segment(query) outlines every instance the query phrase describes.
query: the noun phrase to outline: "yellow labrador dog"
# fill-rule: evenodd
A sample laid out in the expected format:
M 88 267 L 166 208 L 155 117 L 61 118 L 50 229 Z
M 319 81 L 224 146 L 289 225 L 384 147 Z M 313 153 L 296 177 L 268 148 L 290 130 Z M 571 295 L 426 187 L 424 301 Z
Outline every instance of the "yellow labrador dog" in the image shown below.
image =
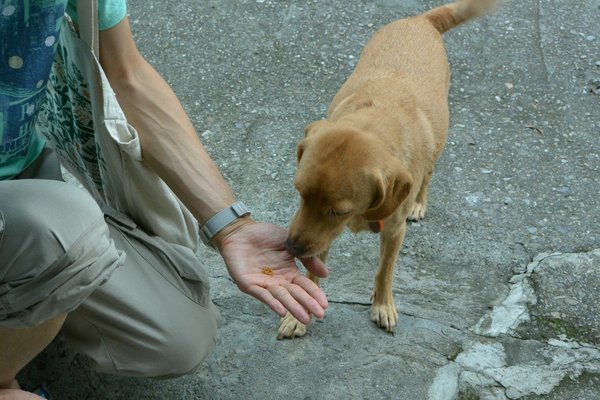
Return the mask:
M 329 108 L 327 119 L 314 122 L 306 127 L 304 139 L 299 143 L 297 151 L 298 166 L 294 184 L 301 197 L 300 206 L 290 225 L 287 247 L 296 257 L 317 255 L 325 261 L 331 242 L 348 226 L 352 231 L 371 230 L 380 234 L 380 258 L 372 296 L 371 319 L 384 330 L 392 332 L 397 323 L 398 315 L 392 292 L 393 271 L 405 235 L 407 219 L 416 220 L 423 218 L 427 207 L 427 192 L 434 165 L 446 142 L 449 123 L 448 96 L 450 73 L 442 37 L 442 33 L 493 8 L 494 0 L 460 0 L 431 10 L 420 15 L 392 22 L 375 33 L 363 50 L 356 68 L 335 96 Z M 278 339 L 303 336 L 307 328 L 289 314 L 280 321 Z M 309 277 L 318 284 L 318 278 L 309 273 Z

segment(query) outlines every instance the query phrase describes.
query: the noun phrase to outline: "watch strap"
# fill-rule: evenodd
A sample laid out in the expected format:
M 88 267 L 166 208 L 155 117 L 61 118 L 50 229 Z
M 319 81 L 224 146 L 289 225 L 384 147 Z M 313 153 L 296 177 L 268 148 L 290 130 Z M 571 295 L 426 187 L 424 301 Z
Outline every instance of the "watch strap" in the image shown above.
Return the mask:
M 204 244 L 212 247 L 211 240 L 215 235 L 228 225 L 239 218 L 250 215 L 250 210 L 241 202 L 237 202 L 217 213 L 204 224 L 200 226 L 199 235 Z

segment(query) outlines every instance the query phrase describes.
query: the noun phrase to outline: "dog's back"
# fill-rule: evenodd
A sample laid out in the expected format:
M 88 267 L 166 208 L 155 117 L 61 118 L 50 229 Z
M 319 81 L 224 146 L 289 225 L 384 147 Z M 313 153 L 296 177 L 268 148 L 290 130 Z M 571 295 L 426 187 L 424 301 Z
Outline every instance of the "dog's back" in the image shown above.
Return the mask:
M 372 80 L 379 75 L 383 77 L 398 74 L 393 78 L 400 78 L 421 87 L 447 88 L 449 81 L 449 76 L 440 73 L 440 69 L 447 70 L 447 61 L 441 34 L 467 21 L 483 14 L 495 7 L 496 0 L 460 0 L 430 10 L 422 14 L 413 17 L 397 20 L 386 25 L 376 32 L 363 49 L 359 62 L 345 85 L 353 87 L 342 87 L 331 105 L 330 111 L 344 98 L 366 79 Z M 440 95 L 447 96 L 445 91 Z
M 403 88 L 403 92 L 389 93 L 387 97 L 387 107 L 394 109 L 415 107 L 422 110 L 432 125 L 438 149 L 445 143 L 449 117 L 447 104 L 450 76 L 446 54 L 441 34 L 492 9 L 495 5 L 496 0 L 461 0 L 435 8 L 416 16 L 394 21 L 384 26 L 375 33 L 363 49 L 358 63 L 353 72 L 330 103 L 328 119 L 334 121 L 343 115 L 335 111 L 341 103 L 356 97 L 356 93 L 364 94 L 373 90 L 380 91 L 390 91 L 400 83 Z

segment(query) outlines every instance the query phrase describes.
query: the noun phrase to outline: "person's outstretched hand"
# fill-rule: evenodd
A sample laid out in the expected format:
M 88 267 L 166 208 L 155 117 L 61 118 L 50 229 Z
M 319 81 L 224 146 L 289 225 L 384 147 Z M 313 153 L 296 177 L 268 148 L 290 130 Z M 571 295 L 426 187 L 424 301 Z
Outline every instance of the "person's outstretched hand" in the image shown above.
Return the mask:
M 268 223 L 257 223 L 248 218 L 242 218 L 224 229 L 215 238 L 215 243 L 224 260 L 230 275 L 241 291 L 253 296 L 267 305 L 282 318 L 288 311 L 302 323 L 308 324 L 312 315 L 320 319 L 324 317 L 328 303 L 324 293 L 319 286 L 302 274 L 296 265 L 294 257 L 286 250 L 285 241 L 288 233 L 284 228 Z M 318 277 L 327 277 L 328 271 L 323 262 L 315 257 L 300 260 L 308 270 Z M 271 275 L 263 273 L 263 267 L 267 267 L 272 271 Z

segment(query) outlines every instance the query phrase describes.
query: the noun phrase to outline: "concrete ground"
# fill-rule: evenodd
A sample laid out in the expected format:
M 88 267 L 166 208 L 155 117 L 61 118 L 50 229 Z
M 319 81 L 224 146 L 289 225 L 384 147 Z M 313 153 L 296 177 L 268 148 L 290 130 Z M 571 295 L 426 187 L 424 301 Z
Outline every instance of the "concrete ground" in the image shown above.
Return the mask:
M 217 349 L 194 375 L 167 381 L 115 377 L 93 373 L 83 358 L 73 355 L 59 339 L 23 374 L 28 380 L 45 380 L 57 399 L 400 399 L 405 400 L 495 399 L 600 400 L 600 0 L 506 0 L 496 13 L 458 28 L 444 35 L 453 74 L 450 96 L 451 122 L 449 142 L 433 176 L 427 218 L 410 225 L 396 272 L 394 293 L 401 319 L 394 335 L 384 333 L 369 320 L 369 302 L 379 243 L 374 234 L 343 235 L 330 251 L 330 277 L 322 283 L 331 303 L 325 320 L 313 323 L 306 338 L 276 341 L 278 318 L 264 306 L 236 290 L 215 253 L 202 254 L 210 267 L 212 294 L 224 317 Z M 129 0 L 131 23 L 141 51 L 167 79 L 179 95 L 208 150 L 256 219 L 287 225 L 299 201 L 291 183 L 295 168 L 295 148 L 308 122 L 324 117 L 329 101 L 355 65 L 361 48 L 376 28 L 394 19 L 418 13 L 440 4 L 439 0 L 318 1 L 314 0 L 183 0 L 177 1 Z

